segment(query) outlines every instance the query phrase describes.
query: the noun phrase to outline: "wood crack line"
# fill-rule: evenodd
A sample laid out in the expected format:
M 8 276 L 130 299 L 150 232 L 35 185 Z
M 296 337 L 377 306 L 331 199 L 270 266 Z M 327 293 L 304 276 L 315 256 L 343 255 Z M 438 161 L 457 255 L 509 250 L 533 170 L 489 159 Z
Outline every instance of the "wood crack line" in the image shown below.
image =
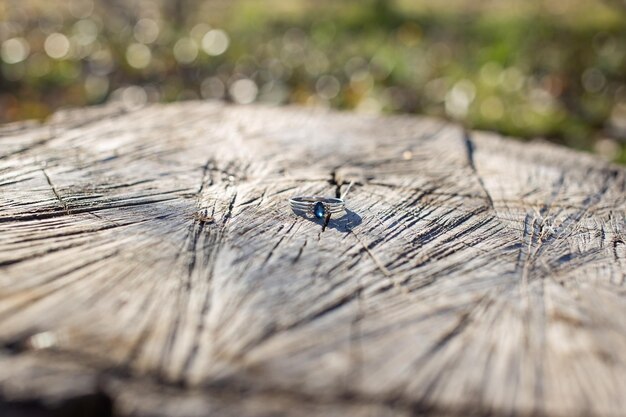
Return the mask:
M 463 137 L 466 149 L 468 162 L 471 169 L 475 175 L 479 183 L 485 194 L 487 200 L 490 207 L 495 210 L 493 200 L 484 183 L 482 178 L 476 169 L 474 157 L 475 146 L 469 131 L 465 130 L 463 132 Z
M 51 188 L 54 194 L 66 213 L 67 214 L 69 214 L 69 210 L 68 205 L 62 198 L 58 192 L 51 179 L 44 168 L 41 169 L 41 170 L 45 177 L 47 182 Z
M 372 251 L 368 248 L 358 235 L 351 230 L 349 232 L 354 236 L 361 245 L 363 248 L 374 262 L 378 269 L 387 277 L 391 277 L 391 273 Z

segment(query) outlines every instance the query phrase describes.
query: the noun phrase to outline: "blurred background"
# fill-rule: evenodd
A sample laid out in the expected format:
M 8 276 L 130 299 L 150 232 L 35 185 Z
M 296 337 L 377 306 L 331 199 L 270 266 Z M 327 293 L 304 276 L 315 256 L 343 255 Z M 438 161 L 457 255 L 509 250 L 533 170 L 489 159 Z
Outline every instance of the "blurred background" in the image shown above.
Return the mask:
M 0 5 L 0 122 L 45 118 L 56 109 L 121 100 L 128 105 L 196 99 L 221 99 L 243 104 L 257 102 L 329 107 L 371 113 L 412 113 L 433 115 L 459 121 L 469 127 L 491 130 L 523 138 L 540 137 L 578 149 L 592 151 L 614 161 L 626 163 L 626 3 L 622 0 L 448 0 L 442 3 L 417 0 L 262 0 L 1 0 Z

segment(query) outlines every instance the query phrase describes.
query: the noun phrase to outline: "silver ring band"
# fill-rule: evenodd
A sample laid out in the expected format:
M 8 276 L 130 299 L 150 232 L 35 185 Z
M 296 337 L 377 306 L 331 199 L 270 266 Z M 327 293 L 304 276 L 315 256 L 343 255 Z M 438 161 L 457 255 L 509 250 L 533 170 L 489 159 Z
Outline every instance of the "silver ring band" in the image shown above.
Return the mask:
M 294 196 L 289 201 L 291 208 L 295 211 L 313 215 L 318 218 L 322 218 L 330 215 L 339 213 L 345 210 L 345 203 L 343 199 L 337 198 L 318 196 Z

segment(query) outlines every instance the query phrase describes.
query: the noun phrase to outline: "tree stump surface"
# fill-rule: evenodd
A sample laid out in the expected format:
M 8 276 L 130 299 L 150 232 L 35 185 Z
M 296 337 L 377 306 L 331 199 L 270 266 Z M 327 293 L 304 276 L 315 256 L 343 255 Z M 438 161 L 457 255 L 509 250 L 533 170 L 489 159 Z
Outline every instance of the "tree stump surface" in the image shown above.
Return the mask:
M 472 132 L 440 120 L 414 117 L 378 117 L 315 110 L 189 102 L 131 110 L 110 106 L 61 112 L 44 124 L 6 125 L 0 131 L 0 415 L 246 416 L 626 416 L 626 170 L 587 155 L 541 142 L 524 144 L 492 134 Z M 345 215 L 327 222 L 293 214 L 287 199 L 295 194 L 339 196 L 351 182 Z

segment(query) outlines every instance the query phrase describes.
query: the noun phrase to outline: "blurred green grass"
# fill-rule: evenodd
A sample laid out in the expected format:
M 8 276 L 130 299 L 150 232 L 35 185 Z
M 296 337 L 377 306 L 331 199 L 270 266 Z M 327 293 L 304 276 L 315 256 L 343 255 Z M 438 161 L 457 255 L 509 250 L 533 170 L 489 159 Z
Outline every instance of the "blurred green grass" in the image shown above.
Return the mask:
M 377 113 L 414 113 L 434 115 L 460 121 L 469 127 L 491 130 L 522 138 L 542 137 L 578 149 L 594 151 L 619 162 L 626 163 L 626 10 L 611 2 L 573 0 L 524 2 L 515 0 L 476 3 L 465 0 L 453 0 L 437 6 L 423 1 L 289 1 L 218 0 L 138 1 L 71 0 L 60 7 L 40 0 L 0 4 L 2 55 L 0 83 L 0 122 L 45 117 L 59 107 L 100 103 L 109 99 L 170 101 L 199 98 L 215 98 L 242 102 L 295 103 Z

